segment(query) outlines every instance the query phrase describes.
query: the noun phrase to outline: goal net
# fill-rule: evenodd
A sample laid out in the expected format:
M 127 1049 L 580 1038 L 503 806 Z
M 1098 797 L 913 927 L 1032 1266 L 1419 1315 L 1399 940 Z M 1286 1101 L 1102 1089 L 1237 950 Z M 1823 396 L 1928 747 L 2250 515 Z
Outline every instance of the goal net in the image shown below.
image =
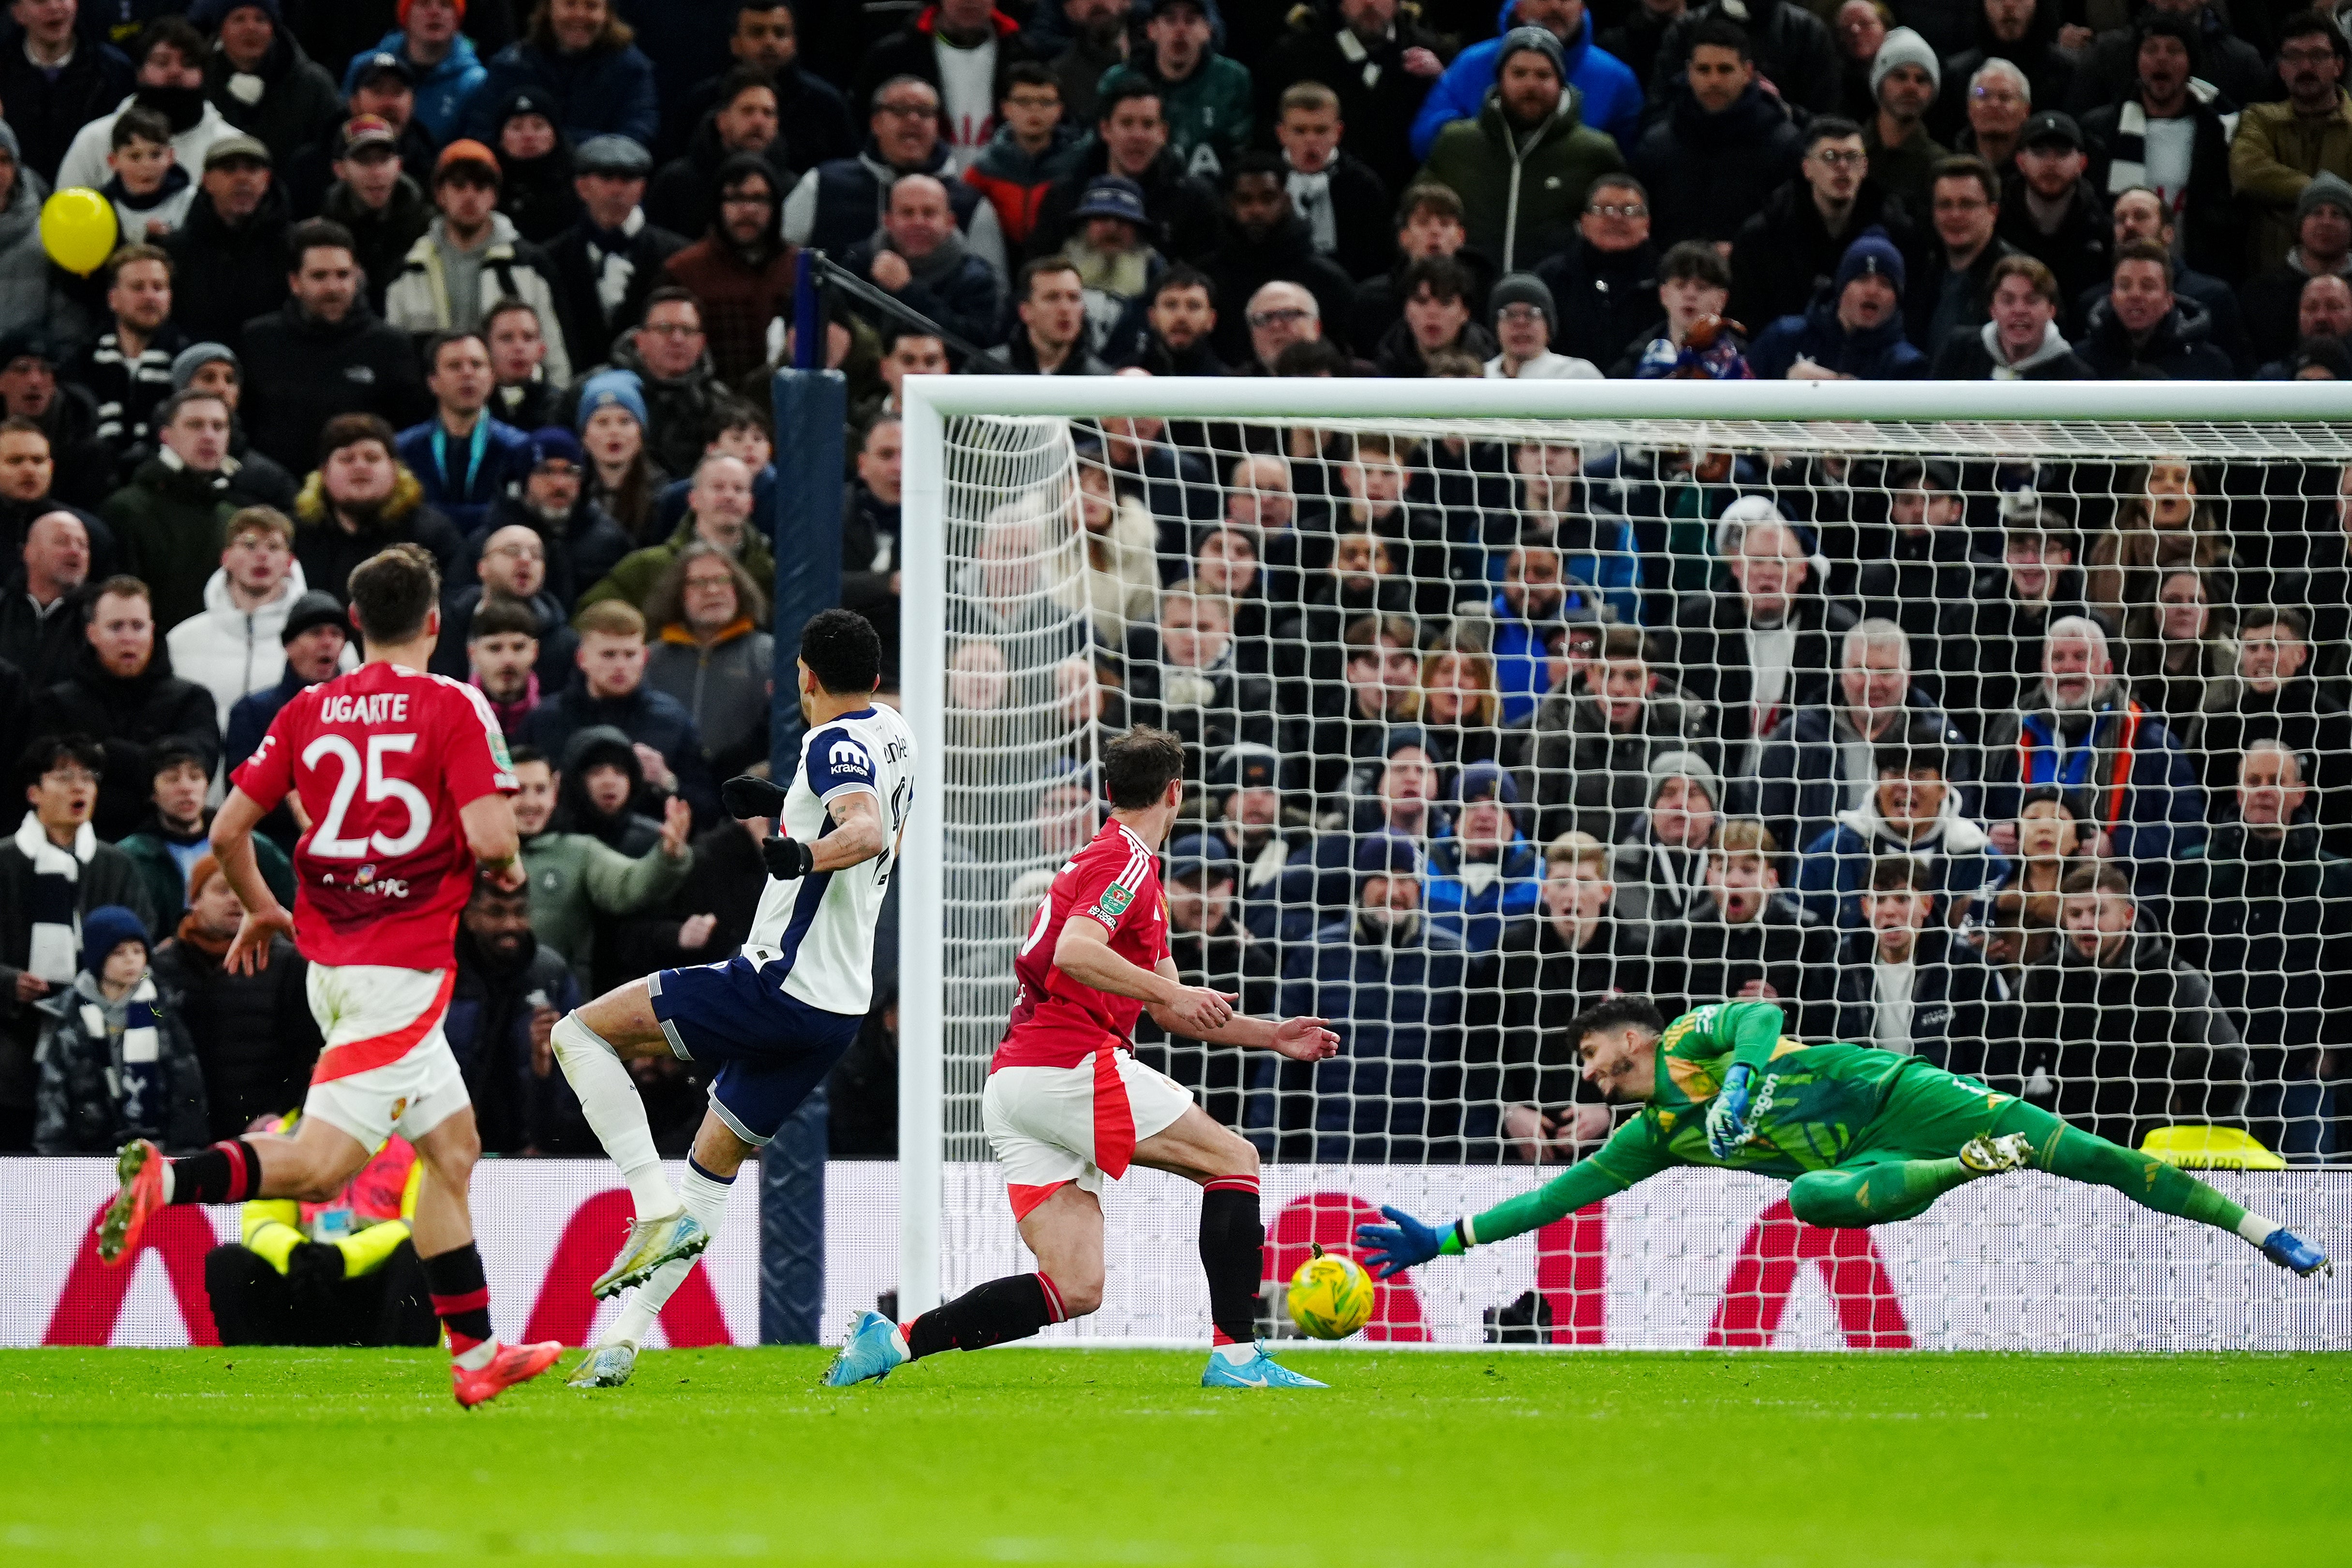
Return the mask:
M 1612 993 L 1651 994 L 1664 1012 L 1743 996 L 1778 1001 L 1792 1040 L 1878 1045 L 1967 1074 L 2123 1145 L 2165 1152 L 2253 1208 L 2352 1248 L 2352 859 L 2351 405 L 2312 385 L 2197 387 L 977 379 L 908 383 L 906 697 L 928 785 L 902 874 L 901 1310 L 1028 1267 L 981 1122 L 987 1065 L 1013 1000 L 1013 957 L 1055 872 L 1102 824 L 1101 748 L 1133 722 L 1172 730 L 1187 754 L 1185 803 L 1163 859 L 1175 963 L 1254 1013 L 1329 1018 L 1343 1045 L 1318 1065 L 1140 1032 L 1137 1049 L 1264 1157 L 1268 1335 L 1292 1334 L 1279 1287 L 1316 1245 L 1340 1251 L 1383 1204 L 1444 1221 L 1556 1178 L 1631 1115 L 1582 1080 L 1569 1021 Z M 1799 1224 L 1778 1181 L 1694 1168 L 1384 1288 L 1369 1337 L 1389 1343 L 2103 1348 L 2352 1346 L 2352 1306 L 2271 1268 L 2238 1238 L 2041 1173 L 1971 1183 L 1906 1223 L 1834 1231 Z M 1109 1269 L 1103 1310 L 1055 1336 L 1107 1342 L 1200 1342 L 1209 1328 L 1188 1184 L 1140 1169 L 1105 1191 Z

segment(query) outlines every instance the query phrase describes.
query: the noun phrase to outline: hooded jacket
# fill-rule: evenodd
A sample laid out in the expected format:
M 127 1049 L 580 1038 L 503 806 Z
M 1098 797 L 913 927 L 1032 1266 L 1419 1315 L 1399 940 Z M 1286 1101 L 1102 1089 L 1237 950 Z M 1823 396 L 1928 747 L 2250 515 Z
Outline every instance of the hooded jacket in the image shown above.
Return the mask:
M 1490 91 L 1476 118 L 1448 123 L 1440 133 L 1424 167 L 1424 176 L 1452 187 L 1462 198 L 1469 244 L 1493 258 L 1504 273 L 1528 267 L 1563 247 L 1574 232 L 1589 189 L 1596 177 L 1622 169 L 1624 161 L 1612 139 L 1582 124 L 1578 92 L 1569 87 L 1546 121 L 1524 132 L 1514 130 L 1505 115 L 1497 91 Z
M 341 85 L 346 99 L 355 88 L 359 68 L 375 52 L 392 53 L 402 58 L 415 78 L 414 120 L 424 127 L 437 145 L 453 140 L 466 102 L 486 79 L 488 72 L 473 39 L 461 30 L 453 37 L 450 51 L 432 68 L 422 67 L 408 55 L 405 31 L 395 27 L 370 48 L 352 55 Z
M 716 818 L 719 795 L 690 713 L 672 697 L 641 684 L 625 697 L 604 699 L 591 695 L 583 675 L 576 671 L 566 688 L 543 700 L 525 726 L 525 739 L 550 757 L 563 758 L 580 731 L 593 728 L 615 729 L 628 742 L 647 744 L 659 752 L 678 781 L 678 795 L 688 801 L 702 822 Z
M 553 267 L 543 249 L 520 238 L 512 222 L 502 213 L 492 213 L 490 236 L 479 259 L 482 275 L 479 305 L 483 310 L 500 298 L 515 298 L 531 305 L 539 316 L 547 351 L 541 365 L 549 381 L 562 384 L 572 377 Z M 444 220 L 437 216 L 408 251 L 401 273 L 386 291 L 386 321 L 403 331 L 422 336 L 455 326 L 440 237 L 445 232 Z
M 705 114 L 690 135 L 686 152 L 656 171 L 642 199 L 645 220 L 656 227 L 682 237 L 698 237 L 710 228 L 717 216 L 722 166 L 743 153 L 729 149 L 720 139 L 714 110 Z M 778 134 L 766 149 L 747 155 L 758 157 L 767 167 L 779 199 L 793 187 L 794 172 L 790 160 L 789 121 L 782 121 Z
M 1874 791 L 1859 807 L 1837 813 L 1834 826 L 1809 841 L 1798 864 L 1796 895 L 1820 921 L 1855 930 L 1867 924 L 1862 902 L 1876 859 L 1902 855 L 1927 865 L 1937 900 L 1931 918 L 1939 924 L 1948 921 L 1953 910 L 1986 889 L 1998 887 L 2007 875 L 2007 860 L 1992 848 L 1985 829 L 1960 814 L 1959 790 L 1948 786 L 1937 824 L 1919 840 L 1907 840 L 1895 834 L 1879 813 Z
M 230 710 L 243 695 L 275 685 L 284 671 L 285 657 L 279 636 L 293 605 L 309 588 L 299 561 L 294 561 L 276 597 L 251 611 L 238 610 L 230 595 L 226 568 L 216 568 L 204 586 L 204 611 L 172 626 L 166 638 L 174 669 L 183 678 L 205 687 L 215 698 L 218 719 L 225 731 Z
M 2247 1054 L 2236 1024 L 2216 1002 L 2210 977 L 2180 962 L 2168 937 L 2140 928 L 2124 934 L 2114 962 L 2105 965 L 2082 956 L 2071 942 L 2061 941 L 2051 961 L 2026 968 L 2020 990 L 2024 1037 L 2019 1080 L 1989 1079 L 1992 1087 L 2017 1094 L 2087 1132 L 2134 1149 L 2153 1128 L 2179 1121 L 2243 1125 Z
M 207 99 L 232 126 L 260 140 L 281 169 L 299 147 L 330 139 L 343 118 L 343 99 L 333 78 L 306 53 L 291 30 L 280 25 L 254 74 L 237 72 L 216 43 L 205 63 Z M 201 163 L 191 167 L 191 177 L 201 172 Z
M 1944 342 L 1935 361 L 1932 375 L 1937 380 L 2062 381 L 2097 379 L 2097 373 L 2076 353 L 2053 321 L 2046 324 L 2042 342 L 2023 359 L 2011 363 L 2001 352 L 1998 340 L 1998 323 L 1989 321 L 1979 326 L 1956 328 Z
M 293 473 L 307 473 L 319 463 L 318 436 L 328 419 L 344 413 L 374 413 L 400 430 L 432 407 L 408 333 L 381 319 L 361 297 L 338 322 L 313 318 L 295 299 L 246 325 L 241 419 L 254 446 Z
M 592 982 L 596 917 L 631 915 L 662 900 L 683 880 L 693 865 L 690 850 L 672 858 L 656 844 L 635 857 L 625 855 L 587 833 L 550 830 L 521 838 L 521 855 L 530 887 L 532 931 L 540 943 L 569 963 L 583 989 Z
M 231 480 L 226 468 L 206 475 L 189 468 L 176 455 L 164 448 L 136 468 L 131 483 L 109 497 L 100 510 L 125 552 L 126 566 L 149 585 L 158 637 L 205 609 L 205 584 L 218 568 L 225 523 L 235 509 L 227 495 Z
M 1473 858 L 1461 837 L 1448 832 L 1430 845 L 1424 884 L 1428 918 L 1438 930 L 1451 933 L 1470 954 L 1495 952 L 1510 931 L 1537 915 L 1544 871 L 1542 859 L 1524 834 L 1515 829 L 1509 841 L 1493 859 Z
M 370 525 L 348 531 L 337 517 L 324 489 L 322 473 L 312 471 L 296 499 L 296 555 L 310 584 L 349 604 L 349 574 L 364 561 L 394 542 L 414 542 L 432 552 L 444 582 L 447 583 L 464 542 L 446 516 L 425 502 L 422 484 L 405 468 L 398 470 L 392 491 Z
M 152 778 L 147 766 L 149 747 L 166 740 L 182 741 L 198 750 L 209 770 L 221 754 L 221 734 L 212 693 L 174 675 L 165 640 L 159 637 L 148 664 L 138 676 L 119 677 L 100 665 L 94 649 L 85 643 L 78 652 L 70 676 L 35 697 L 26 718 L 28 735 L 84 733 L 100 742 L 107 755 L 91 822 L 100 838 L 113 841 L 134 830 L 148 814 Z
M 1643 102 L 1643 86 L 1628 66 L 1595 43 L 1594 19 L 1589 10 L 1581 15 L 1576 36 L 1561 42 L 1567 79 L 1584 101 L 1585 122 L 1616 140 L 1622 150 L 1630 151 L 1639 133 Z M 1496 37 L 1464 47 L 1428 91 L 1412 119 L 1410 142 L 1413 155 L 1426 161 L 1447 123 L 1477 116 L 1497 79 L 1502 39 L 1513 27 L 1517 0 L 1504 0 L 1496 15 Z
M 1835 285 L 1819 294 L 1804 314 L 1780 317 L 1755 339 L 1747 357 L 1757 379 L 1781 380 L 1800 356 L 1808 357 L 1826 369 L 1865 380 L 1903 380 L 1926 378 L 1929 368 L 1927 357 L 1906 339 L 1904 312 L 1895 310 L 1877 327 L 1849 332 L 1839 321 Z
M 1721 112 L 1706 110 L 1685 84 L 1675 87 L 1664 116 L 1644 132 L 1628 158 L 1630 170 L 1649 190 L 1652 241 L 1664 248 L 1686 239 L 1733 241 L 1771 193 L 1796 176 L 1803 153 L 1802 140 L 1784 107 L 1753 82 Z
M 709 358 L 719 380 L 734 385 L 769 360 L 768 332 L 771 323 L 792 313 L 800 250 L 770 231 L 752 247 L 740 246 L 714 225 L 700 239 L 674 254 L 663 264 L 664 279 L 689 288 L 700 304 Z M 737 154 L 728 162 L 730 169 L 755 166 L 754 154 Z M 680 468 L 666 461 L 673 454 L 665 447 L 665 466 L 680 476 L 691 471 L 692 459 Z
M 1803 849 L 1833 828 L 1852 788 L 1845 747 L 1869 745 L 1841 721 L 1843 707 L 1824 697 L 1790 712 L 1769 734 L 1759 754 L 1755 777 L 1755 813 L 1764 818 L 1785 852 Z M 1968 737 L 1916 686 L 1908 693 L 1905 711 L 1891 723 L 1886 734 L 1897 739 L 1911 727 L 1932 729 L 1947 750 L 1945 778 L 1958 808 L 1974 804 L 1976 771 Z
M 482 81 L 469 93 L 461 117 L 462 135 L 492 145 L 497 142 L 496 112 L 512 90 L 527 87 L 544 90 L 560 107 L 562 133 L 576 147 L 597 134 L 620 134 L 648 147 L 654 144 L 660 119 L 653 63 L 632 42 L 613 49 L 595 46 L 572 54 L 543 49 L 525 37 L 501 49 L 487 65 Z
M 2124 379 L 2136 371 L 2155 370 L 2168 379 L 2231 380 L 2236 373 L 2228 354 L 2210 342 L 2210 316 L 2198 302 L 2177 295 L 2175 306 L 2153 328 L 2145 342 L 2134 344 L 2130 333 L 2115 312 L 2112 299 L 2102 300 L 2090 312 L 2088 330 L 2076 352 L 2101 379 Z

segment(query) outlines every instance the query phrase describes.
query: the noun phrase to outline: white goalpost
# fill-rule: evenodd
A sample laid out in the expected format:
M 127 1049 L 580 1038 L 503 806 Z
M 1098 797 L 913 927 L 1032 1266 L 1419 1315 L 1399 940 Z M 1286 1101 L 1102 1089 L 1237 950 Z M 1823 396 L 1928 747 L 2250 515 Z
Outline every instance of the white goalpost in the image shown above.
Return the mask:
M 1613 1113 L 1577 1084 L 1564 1019 L 1610 989 L 1653 991 L 1669 1006 L 1749 994 L 1780 1000 L 1792 1037 L 1909 1049 L 2134 1147 L 2169 1147 L 2230 1195 L 2352 1255 L 2352 728 L 2334 693 L 2352 679 L 2352 384 L 909 377 L 903 393 L 902 704 L 919 743 L 919 784 L 899 877 L 898 1310 L 902 1320 L 1026 1262 L 978 1120 L 987 1061 L 1013 1001 L 1013 949 L 1054 870 L 1094 831 L 1100 741 L 1137 721 L 1175 729 L 1188 750 L 1184 929 L 1205 963 L 1230 961 L 1246 1007 L 1334 1016 L 1339 1061 L 1305 1069 L 1151 1036 L 1138 1047 L 1262 1151 L 1271 1282 L 1388 1203 L 1444 1219 L 1544 1184 L 1596 1148 Z M 2276 1271 L 2234 1237 L 2040 1173 L 1963 1186 L 1917 1220 L 1856 1232 L 1799 1226 L 1778 1181 L 1687 1169 L 1385 1290 L 1369 1338 L 1384 1344 L 2352 1349 L 2352 1299 Z M 1188 1184 L 1139 1170 L 1105 1192 L 1110 1266 L 1104 1310 L 1047 1337 L 1095 1344 L 1192 1342 L 1208 1331 Z M 2064 662 L 2075 646 L 2106 667 L 2076 705 Z

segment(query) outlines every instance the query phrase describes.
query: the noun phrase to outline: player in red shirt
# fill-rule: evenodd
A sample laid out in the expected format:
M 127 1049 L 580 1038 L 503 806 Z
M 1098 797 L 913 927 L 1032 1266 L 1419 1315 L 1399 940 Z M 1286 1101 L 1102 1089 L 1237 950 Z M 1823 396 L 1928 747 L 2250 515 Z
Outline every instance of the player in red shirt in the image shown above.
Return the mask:
M 1339 1038 L 1318 1017 L 1269 1021 L 1234 1016 L 1229 994 L 1181 984 L 1171 954 L 1158 856 L 1182 799 L 1183 747 L 1172 734 L 1140 725 L 1103 750 L 1112 820 L 1060 870 L 1014 962 L 1021 990 L 982 1097 L 984 1121 L 1023 1237 L 1041 1268 L 991 1281 L 903 1326 L 866 1312 L 826 1377 L 835 1386 L 885 1375 L 907 1361 L 950 1349 L 975 1349 L 1024 1338 L 1099 1307 L 1105 1281 L 1101 1186 L 1136 1164 L 1175 1173 L 1203 1186 L 1199 1240 L 1215 1333 L 1204 1386 L 1323 1387 L 1276 1363 L 1255 1341 L 1264 1243 L 1255 1148 L 1206 1114 L 1182 1086 L 1133 1059 L 1132 1026 L 1145 1008 L 1164 1029 L 1215 1044 L 1266 1048 L 1300 1061 L 1335 1055 Z
M 271 937 L 290 932 L 309 963 L 307 993 L 325 1041 L 295 1133 L 229 1139 L 198 1154 L 168 1161 L 145 1140 L 125 1146 L 118 1159 L 121 1187 L 100 1224 L 100 1256 L 110 1265 L 133 1253 L 143 1223 L 159 1206 L 283 1197 L 324 1198 L 341 1190 L 394 1131 L 413 1143 L 425 1167 L 411 1233 L 452 1351 L 456 1398 L 469 1407 L 544 1371 L 562 1352 L 557 1342 L 502 1347 L 490 1328 L 487 1285 L 466 1198 L 479 1144 L 466 1084 L 442 1030 L 455 981 L 453 934 L 478 871 L 509 890 L 524 881 L 509 794 L 516 788 L 498 722 L 478 690 L 425 671 L 439 636 L 438 574 L 428 552 L 400 543 L 363 562 L 350 574 L 351 614 L 364 639 L 365 660 L 358 670 L 301 691 L 279 712 L 259 749 L 236 772 L 211 833 L 212 847 L 247 913 L 224 963 L 235 973 L 265 965 Z M 262 880 L 250 837 L 255 826 L 289 795 L 308 828 L 296 848 L 297 907 L 289 917 Z

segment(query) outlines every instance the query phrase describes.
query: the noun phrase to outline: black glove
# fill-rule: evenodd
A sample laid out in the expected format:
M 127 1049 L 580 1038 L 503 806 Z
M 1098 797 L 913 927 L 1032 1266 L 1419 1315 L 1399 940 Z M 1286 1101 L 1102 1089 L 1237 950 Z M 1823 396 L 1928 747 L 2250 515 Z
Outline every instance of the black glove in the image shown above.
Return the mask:
M 722 802 L 730 816 L 738 820 L 779 816 L 788 792 L 770 780 L 746 774 L 729 779 L 721 786 Z
M 788 837 L 780 831 L 769 836 L 761 845 L 762 860 L 770 875 L 782 880 L 796 880 L 810 874 L 814 868 L 814 850 L 807 843 Z
M 289 1252 L 287 1272 L 288 1282 L 298 1290 L 324 1290 L 342 1281 L 345 1276 L 345 1258 L 341 1249 L 333 1245 L 305 1241 L 297 1244 Z

